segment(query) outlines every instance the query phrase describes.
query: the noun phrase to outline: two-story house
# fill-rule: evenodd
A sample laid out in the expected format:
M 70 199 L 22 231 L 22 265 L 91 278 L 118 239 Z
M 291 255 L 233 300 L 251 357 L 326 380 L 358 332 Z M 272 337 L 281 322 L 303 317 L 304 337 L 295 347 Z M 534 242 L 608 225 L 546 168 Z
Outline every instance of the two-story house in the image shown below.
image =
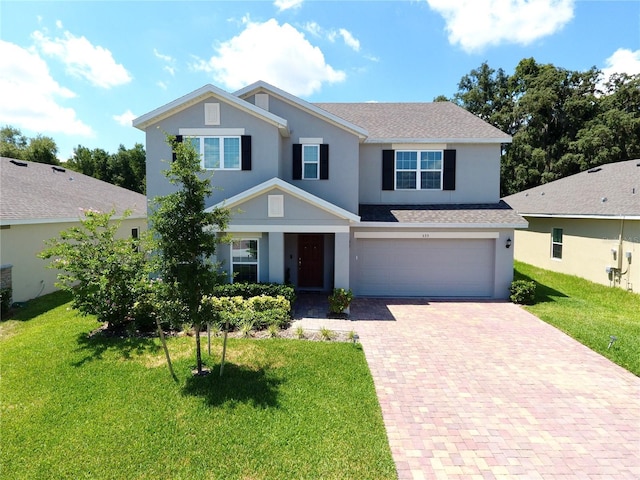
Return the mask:
M 402 296 L 506 298 L 513 273 L 512 241 L 514 228 L 525 228 L 527 223 L 499 198 L 501 145 L 510 142 L 512 138 L 453 103 L 332 103 L 312 104 L 264 82 L 257 82 L 232 94 L 209 84 L 134 120 L 133 125 L 146 133 L 147 169 L 147 191 L 150 198 L 170 192 L 174 188 L 161 173 L 173 156 L 163 132 L 176 135 L 179 140 L 192 142 L 201 155 L 203 168 L 215 172 L 211 182 L 217 188 L 208 200 L 209 207 L 224 205 L 234 212 L 227 231 L 233 236 L 232 244 L 219 246 L 217 257 L 232 281 L 290 282 L 301 290 L 327 291 L 335 287 L 351 288 L 357 296 Z

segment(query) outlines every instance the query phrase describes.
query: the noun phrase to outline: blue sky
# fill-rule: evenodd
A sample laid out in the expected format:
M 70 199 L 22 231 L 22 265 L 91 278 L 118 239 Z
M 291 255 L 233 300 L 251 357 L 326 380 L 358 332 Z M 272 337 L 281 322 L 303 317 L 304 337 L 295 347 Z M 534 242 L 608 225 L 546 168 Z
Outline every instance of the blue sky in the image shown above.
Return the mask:
M 494 69 L 502 68 L 510 74 L 521 59 L 530 57 L 571 70 L 586 70 L 595 65 L 606 74 L 613 72 L 640 73 L 640 0 L 445 0 L 377 1 L 282 0 L 272 1 L 14 1 L 0 0 L 0 124 L 18 127 L 26 136 L 45 135 L 55 139 L 62 161 L 70 157 L 76 145 L 115 152 L 120 144 L 130 149 L 136 142 L 144 143 L 144 134 L 131 126 L 131 120 L 210 82 L 230 92 L 261 79 L 312 102 L 369 101 L 430 101 L 439 94 L 450 96 L 457 91 L 458 80 L 485 61 Z

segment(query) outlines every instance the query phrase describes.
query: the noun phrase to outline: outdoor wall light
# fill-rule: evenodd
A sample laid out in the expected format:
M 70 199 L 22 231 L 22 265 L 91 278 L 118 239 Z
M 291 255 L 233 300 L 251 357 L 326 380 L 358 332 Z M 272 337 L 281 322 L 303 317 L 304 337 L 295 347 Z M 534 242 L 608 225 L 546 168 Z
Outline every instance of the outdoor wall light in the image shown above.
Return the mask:
M 506 245 L 505 245 L 508 250 L 511 247 L 512 243 L 512 241 L 510 237 L 506 240 Z

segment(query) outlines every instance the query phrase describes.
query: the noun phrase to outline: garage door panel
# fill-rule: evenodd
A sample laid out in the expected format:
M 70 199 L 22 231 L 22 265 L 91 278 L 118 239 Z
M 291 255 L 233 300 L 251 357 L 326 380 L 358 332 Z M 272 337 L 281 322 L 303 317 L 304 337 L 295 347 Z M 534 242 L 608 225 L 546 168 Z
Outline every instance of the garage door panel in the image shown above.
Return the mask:
M 362 239 L 359 241 L 358 278 L 356 292 L 361 295 L 445 297 L 491 297 L 493 293 L 494 259 L 494 240 L 476 239 L 453 240 L 435 239 L 422 240 L 410 239 Z

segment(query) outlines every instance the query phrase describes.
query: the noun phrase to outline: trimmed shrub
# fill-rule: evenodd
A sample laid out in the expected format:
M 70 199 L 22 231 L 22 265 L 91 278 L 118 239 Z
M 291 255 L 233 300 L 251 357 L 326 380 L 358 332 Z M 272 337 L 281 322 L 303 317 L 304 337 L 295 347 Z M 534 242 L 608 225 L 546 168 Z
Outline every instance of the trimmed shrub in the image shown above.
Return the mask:
M 272 297 L 282 296 L 289 301 L 290 305 L 294 304 L 296 297 L 294 288 L 290 285 L 274 283 L 251 283 L 241 282 L 243 283 L 223 284 L 215 286 L 212 292 L 212 296 L 223 297 L 231 297 L 240 296 L 245 299 L 264 295 Z
M 520 280 L 516 280 L 511 283 L 510 292 L 510 300 L 514 303 L 518 304 L 531 305 L 535 303 L 536 284 L 534 281 Z

